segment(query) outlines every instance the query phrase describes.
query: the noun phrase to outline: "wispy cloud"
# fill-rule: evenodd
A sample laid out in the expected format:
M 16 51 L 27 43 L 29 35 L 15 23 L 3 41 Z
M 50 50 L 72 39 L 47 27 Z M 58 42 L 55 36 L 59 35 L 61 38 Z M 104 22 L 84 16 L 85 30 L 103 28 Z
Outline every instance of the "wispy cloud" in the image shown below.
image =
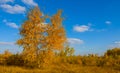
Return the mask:
M 113 22 L 110 21 L 105 21 L 106 24 L 109 25 Z
M 77 25 L 73 27 L 73 30 L 77 32 L 85 32 L 90 30 L 90 26 L 84 25 Z
M 106 29 L 98 29 L 100 30 L 96 30 L 96 32 L 103 32 L 108 30 Z
M 28 5 L 32 6 L 36 6 L 39 5 L 35 2 L 34 1 L 34 0 L 22 0 L 22 2 Z
M 15 45 L 15 43 L 13 42 L 0 42 L 0 45 Z
M 67 40 L 69 44 L 83 44 L 85 42 L 83 40 L 76 38 L 68 38 Z
M 114 42 L 115 44 L 120 46 L 120 41 L 116 41 Z
M 12 14 L 23 14 L 26 10 L 26 8 L 17 4 L 13 6 L 12 6 L 8 4 L 4 4 L 0 5 L 0 7 L 5 11 Z
M 120 47 L 120 41 L 114 41 L 114 42 L 107 47 L 111 48 Z
M 0 0 L 0 4 L 4 3 L 13 2 L 15 1 L 13 0 Z
M 16 26 L 16 23 L 12 22 L 8 22 L 5 18 L 3 21 L 7 26 L 17 29 L 19 28 L 17 24 Z

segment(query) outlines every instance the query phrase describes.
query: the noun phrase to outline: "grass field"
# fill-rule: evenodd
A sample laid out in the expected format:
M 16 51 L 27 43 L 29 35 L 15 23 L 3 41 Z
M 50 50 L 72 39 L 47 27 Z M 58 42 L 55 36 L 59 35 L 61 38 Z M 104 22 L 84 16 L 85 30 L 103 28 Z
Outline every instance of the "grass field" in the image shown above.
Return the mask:
M 21 67 L 7 66 L 0 66 L 0 73 L 120 73 L 120 71 L 110 68 L 106 68 L 105 66 L 105 68 L 92 66 L 88 67 L 90 66 L 86 66 L 72 65 L 67 65 L 69 66 L 63 65 L 59 65 L 51 67 L 50 67 L 43 69 L 26 69 Z

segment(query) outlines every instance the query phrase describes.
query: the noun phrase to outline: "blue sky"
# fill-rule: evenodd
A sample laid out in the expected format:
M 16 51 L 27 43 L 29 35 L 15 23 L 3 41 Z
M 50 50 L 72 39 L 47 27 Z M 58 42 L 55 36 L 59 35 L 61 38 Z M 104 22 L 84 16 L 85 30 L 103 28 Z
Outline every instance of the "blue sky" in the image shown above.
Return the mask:
M 120 47 L 120 4 L 120 0 L 0 0 L 0 53 L 7 49 L 14 53 L 22 51 L 22 49 L 18 46 L 13 43 L 18 39 L 19 39 L 19 33 L 18 29 L 26 18 L 26 14 L 29 10 L 30 8 L 38 5 L 39 6 L 41 11 L 45 14 L 52 15 L 56 13 L 58 11 L 56 10 L 62 9 L 63 11 L 63 12 L 62 16 L 64 17 L 63 26 L 65 27 L 67 35 L 68 41 L 71 44 L 69 45 L 75 48 L 75 54 L 83 54 L 94 53 L 101 54 L 107 50 L 108 49 L 115 47 Z

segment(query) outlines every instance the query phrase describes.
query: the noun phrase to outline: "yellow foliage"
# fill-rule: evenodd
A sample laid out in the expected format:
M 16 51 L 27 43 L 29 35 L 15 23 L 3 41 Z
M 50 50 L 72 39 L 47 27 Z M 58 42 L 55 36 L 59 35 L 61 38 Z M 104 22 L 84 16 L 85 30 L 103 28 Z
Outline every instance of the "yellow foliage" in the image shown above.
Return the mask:
M 44 24 L 46 20 L 46 16 L 42 16 L 42 12 L 40 11 L 38 7 L 36 7 L 30 11 L 27 16 L 28 18 L 22 25 L 22 27 L 20 29 L 20 33 L 21 37 L 17 42 L 17 44 L 23 47 L 23 51 L 22 53 L 23 57 L 25 60 L 26 61 L 31 63 L 36 62 L 39 64 L 39 62 L 38 58 L 39 56 L 41 60 L 39 61 L 42 63 L 41 61 L 44 61 L 42 62 L 48 64 L 48 60 L 52 59 L 52 56 L 55 56 L 53 55 L 55 50 L 59 50 L 64 48 L 64 45 L 66 41 L 66 36 L 65 31 L 62 25 L 61 11 L 57 11 L 59 12 L 50 18 L 51 22 L 47 24 Z

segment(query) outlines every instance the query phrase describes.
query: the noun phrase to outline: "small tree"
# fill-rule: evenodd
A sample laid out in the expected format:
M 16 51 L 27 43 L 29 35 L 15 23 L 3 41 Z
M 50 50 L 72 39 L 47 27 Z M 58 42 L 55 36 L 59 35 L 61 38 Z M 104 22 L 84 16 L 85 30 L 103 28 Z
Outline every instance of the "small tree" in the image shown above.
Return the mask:
M 72 48 L 68 46 L 67 46 L 62 50 L 60 51 L 59 55 L 64 57 L 69 56 L 73 56 L 74 54 L 74 50 L 75 52 L 74 48 Z

